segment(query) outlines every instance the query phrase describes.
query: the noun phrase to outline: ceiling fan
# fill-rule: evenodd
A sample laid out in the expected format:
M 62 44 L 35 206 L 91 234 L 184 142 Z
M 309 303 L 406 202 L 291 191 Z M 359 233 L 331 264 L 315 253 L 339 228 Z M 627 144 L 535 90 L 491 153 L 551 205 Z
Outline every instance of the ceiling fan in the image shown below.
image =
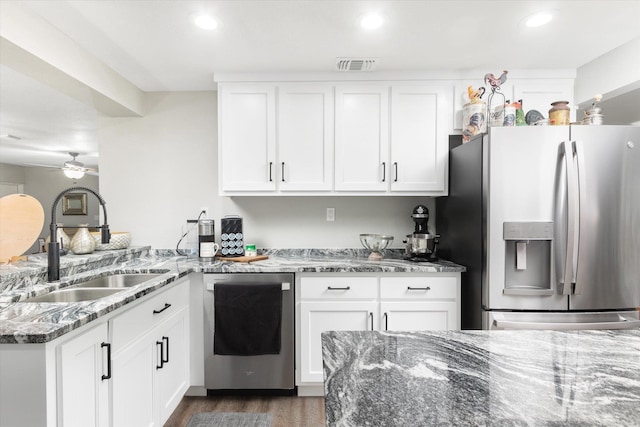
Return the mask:
M 54 166 L 39 164 L 28 164 L 31 166 L 37 166 L 53 168 L 62 170 L 67 178 L 78 179 L 83 177 L 85 173 L 91 175 L 98 175 L 98 171 L 97 169 L 85 167 L 83 163 L 76 160 L 76 157 L 80 154 L 76 152 L 70 152 L 68 153 L 72 158 L 72 160 L 65 161 L 62 167 L 58 167 Z

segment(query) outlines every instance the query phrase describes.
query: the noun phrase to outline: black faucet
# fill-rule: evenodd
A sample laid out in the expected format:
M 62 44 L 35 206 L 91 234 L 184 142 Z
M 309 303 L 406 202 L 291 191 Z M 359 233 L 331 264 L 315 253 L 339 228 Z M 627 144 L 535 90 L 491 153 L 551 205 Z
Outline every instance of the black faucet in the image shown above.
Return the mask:
M 61 192 L 56 198 L 53 204 L 52 209 L 50 229 L 51 236 L 48 248 L 48 281 L 51 282 L 59 280 L 60 272 L 60 247 L 57 238 L 56 207 L 64 195 L 70 192 L 79 191 L 86 191 L 96 196 L 100 203 L 103 209 L 104 224 L 94 228 L 101 228 L 101 240 L 103 244 L 108 244 L 111 236 L 107 222 L 107 217 L 106 204 L 103 198 L 96 192 L 89 188 L 83 187 L 72 187 Z

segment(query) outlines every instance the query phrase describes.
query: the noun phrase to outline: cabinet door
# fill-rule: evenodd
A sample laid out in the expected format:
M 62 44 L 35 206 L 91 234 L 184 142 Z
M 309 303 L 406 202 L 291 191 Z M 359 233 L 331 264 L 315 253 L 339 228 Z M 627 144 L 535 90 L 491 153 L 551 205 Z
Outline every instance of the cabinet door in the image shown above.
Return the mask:
M 333 112 L 333 91 L 331 86 L 319 85 L 280 85 L 278 89 L 278 162 L 277 172 L 279 189 L 283 191 L 327 191 L 332 190 L 333 180 L 333 131 L 334 127 Z
M 220 88 L 219 103 L 219 175 L 221 191 L 275 191 L 275 87 L 265 85 L 224 85 Z
M 188 388 L 189 372 L 188 366 L 189 360 L 189 344 L 188 309 L 183 309 L 159 328 L 156 338 L 156 345 L 160 344 L 161 351 L 156 352 L 156 364 L 162 367 L 156 370 L 158 386 L 156 392 L 158 402 L 160 421 L 159 425 L 163 425 L 178 405 Z
M 391 155 L 390 176 L 391 190 L 401 192 L 444 192 L 446 181 L 446 167 L 448 159 L 448 133 L 446 127 L 449 122 L 449 104 L 448 99 L 451 95 L 451 90 L 437 86 L 393 86 L 391 96 Z
M 400 331 L 439 330 L 454 330 L 459 328 L 457 321 L 457 310 L 455 302 L 442 302 L 423 301 L 419 302 L 383 302 L 380 304 L 381 316 L 381 330 Z
M 89 426 L 109 426 L 109 378 L 102 378 L 108 374 L 109 364 L 107 348 L 108 332 L 106 322 L 58 346 L 58 372 L 59 384 L 58 413 L 59 425 L 84 427 Z
M 353 302 L 334 301 L 330 302 L 304 302 L 300 303 L 301 319 L 301 329 L 300 333 L 301 345 L 301 382 L 323 382 L 323 371 L 321 333 L 325 331 L 362 330 L 372 330 L 376 328 L 375 321 L 377 317 L 377 301 L 363 302 Z
M 154 374 L 156 370 L 156 356 L 158 352 L 153 335 L 149 333 L 137 339 L 123 350 L 113 356 L 113 371 L 112 388 L 113 426 L 129 426 L 150 427 L 155 425 L 154 410 Z
M 371 191 L 386 191 L 388 187 L 388 179 L 390 168 L 388 160 L 389 150 L 388 119 L 388 86 L 355 86 L 336 86 L 335 103 L 335 190 L 364 192 Z

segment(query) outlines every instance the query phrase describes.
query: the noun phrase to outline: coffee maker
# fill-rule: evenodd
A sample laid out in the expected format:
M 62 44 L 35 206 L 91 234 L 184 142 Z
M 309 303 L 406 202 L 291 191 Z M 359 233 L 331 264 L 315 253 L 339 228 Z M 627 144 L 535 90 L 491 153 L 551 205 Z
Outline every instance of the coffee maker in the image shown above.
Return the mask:
M 435 254 L 437 245 L 439 241 L 439 235 L 430 234 L 428 229 L 429 211 L 427 207 L 423 205 L 417 205 L 413 210 L 411 216 L 414 222 L 414 230 L 413 234 L 406 235 L 407 239 L 402 242 L 406 244 L 406 254 L 405 259 L 417 262 L 423 261 L 425 262 L 438 260 Z

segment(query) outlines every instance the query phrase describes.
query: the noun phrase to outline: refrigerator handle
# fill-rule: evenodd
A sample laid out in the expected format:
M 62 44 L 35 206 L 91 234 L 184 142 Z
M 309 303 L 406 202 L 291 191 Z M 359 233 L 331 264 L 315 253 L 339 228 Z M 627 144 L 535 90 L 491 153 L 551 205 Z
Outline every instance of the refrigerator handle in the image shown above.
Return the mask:
M 570 141 L 564 141 L 561 146 L 560 151 L 565 162 L 567 193 L 567 214 L 566 247 L 566 251 L 562 273 L 560 280 L 560 286 L 562 294 L 569 295 L 572 293 L 572 285 L 574 282 L 574 255 L 576 239 L 576 219 L 578 216 L 578 208 L 576 198 L 577 194 L 577 178 L 574 161 L 574 155 L 573 146 Z
M 602 330 L 635 329 L 640 327 L 640 320 L 625 320 L 609 322 L 592 322 L 588 323 L 572 322 L 560 322 L 556 323 L 544 322 L 502 321 L 504 320 L 493 320 L 493 327 L 497 329 L 509 329 L 532 330 L 540 329 L 551 330 Z
M 587 185 L 583 145 L 578 141 L 573 141 L 573 147 L 576 158 L 576 195 L 578 200 L 576 204 L 577 214 L 577 221 L 576 238 L 574 260 L 574 294 L 581 294 L 582 288 L 581 282 L 578 278 L 579 266 L 586 261 L 582 259 L 584 256 L 580 250 L 580 230 L 586 229 L 582 226 L 583 218 L 580 207 L 582 202 L 587 200 Z

